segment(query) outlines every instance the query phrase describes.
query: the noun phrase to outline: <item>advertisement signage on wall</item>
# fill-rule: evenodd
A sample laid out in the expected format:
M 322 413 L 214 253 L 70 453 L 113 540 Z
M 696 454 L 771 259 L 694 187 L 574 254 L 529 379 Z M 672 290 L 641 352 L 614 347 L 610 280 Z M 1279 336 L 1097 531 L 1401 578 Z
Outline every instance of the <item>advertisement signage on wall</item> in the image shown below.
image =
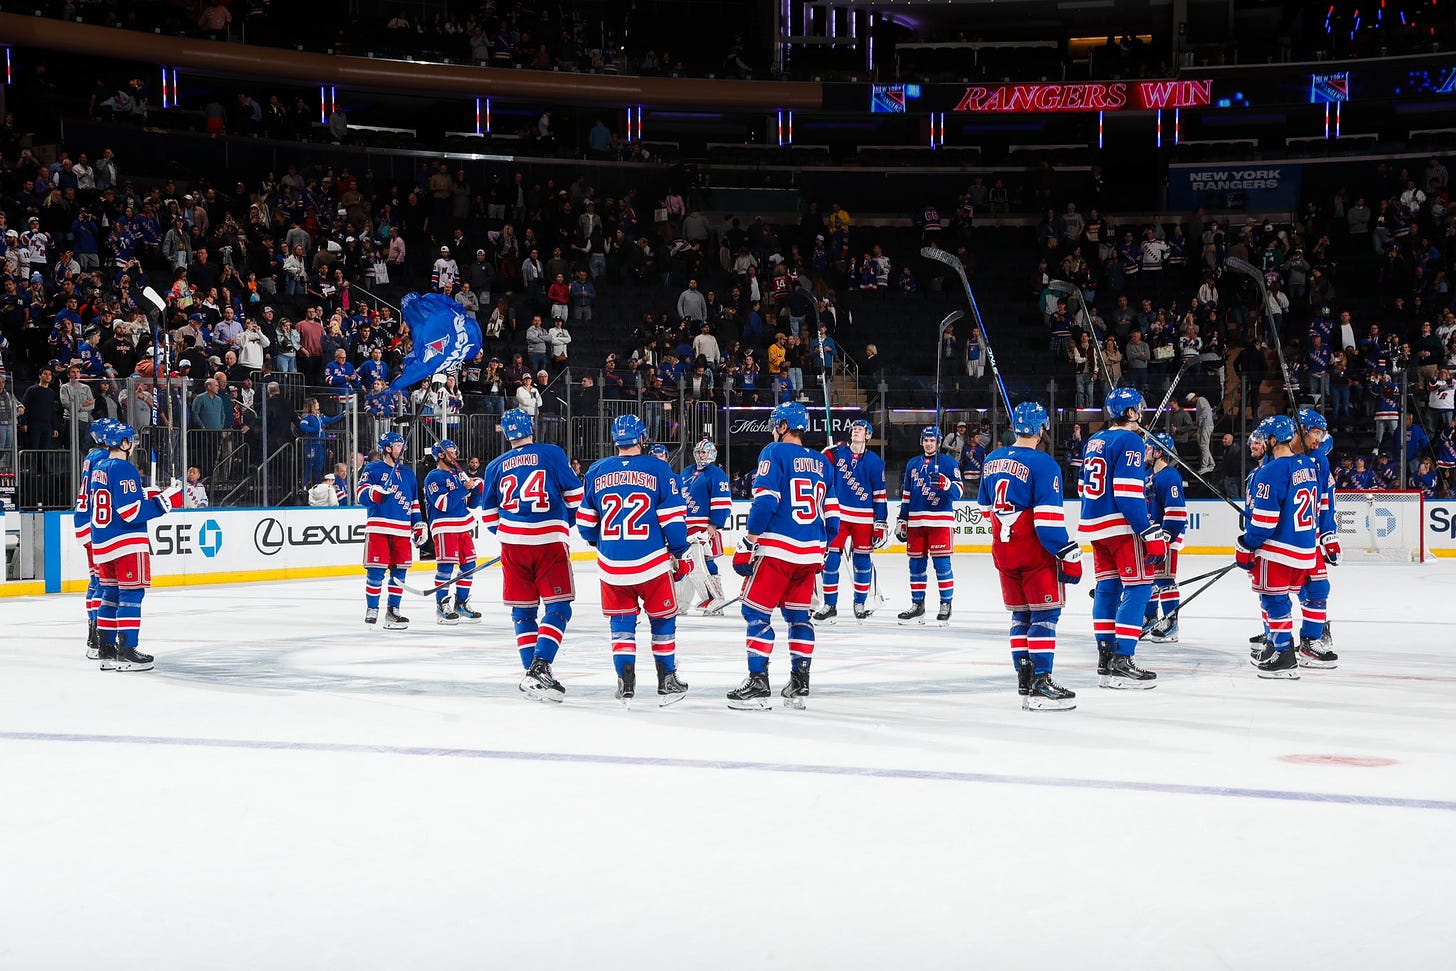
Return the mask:
M 725 409 L 726 440 L 735 444 L 754 441 L 768 442 L 772 439 L 771 408 L 746 407 Z M 865 416 L 861 408 L 831 408 L 832 433 L 835 437 L 847 440 L 850 423 Z M 807 409 L 811 426 L 805 436 L 807 440 L 821 440 L 825 434 L 825 410 L 821 407 Z
M 1169 169 L 1169 204 L 1171 208 L 1190 211 L 1198 208 L 1244 210 L 1291 209 L 1298 205 L 1303 171 L 1301 164 L 1257 162 L 1235 162 L 1231 163 L 1202 163 L 1190 165 L 1172 165 Z

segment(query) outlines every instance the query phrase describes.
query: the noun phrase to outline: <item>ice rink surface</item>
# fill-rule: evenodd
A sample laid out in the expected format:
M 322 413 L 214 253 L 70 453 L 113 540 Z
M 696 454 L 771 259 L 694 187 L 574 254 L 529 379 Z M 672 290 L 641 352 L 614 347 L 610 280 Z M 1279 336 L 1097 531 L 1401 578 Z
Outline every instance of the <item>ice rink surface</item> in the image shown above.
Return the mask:
M 593 566 L 576 564 L 580 598 L 555 670 L 570 692 L 562 707 L 526 701 L 497 572 L 476 583 L 482 626 L 437 628 L 424 600 L 405 595 L 411 631 L 364 633 L 361 578 L 152 590 L 144 605 L 143 648 L 159 657 L 154 673 L 102 673 L 86 659 L 79 596 L 0 601 L 0 914 L 0 968 L 333 968 L 1271 968 L 1449 967 L 1450 875 L 1456 862 L 1456 643 L 1451 631 L 1456 560 L 1420 565 L 1347 564 L 1334 572 L 1331 608 L 1340 666 L 1292 681 L 1259 681 L 1247 657 L 1258 614 L 1244 574 L 1234 570 L 1187 610 L 1179 645 L 1141 645 L 1139 660 L 1160 675 L 1153 692 L 1098 690 L 1086 587 L 1075 590 L 1062 620 L 1056 674 L 1080 695 L 1073 713 L 1020 710 L 989 557 L 958 556 L 954 625 L 900 628 L 892 617 L 908 600 L 903 557 L 876 557 L 886 607 L 866 625 L 820 626 L 808 711 L 733 712 L 722 699 L 745 672 L 741 617 L 684 619 L 679 626 L 679 666 L 692 691 L 678 706 L 656 709 L 645 621 L 639 629 L 641 696 L 631 712 L 618 705 Z M 782 623 L 771 678 L 776 692 L 787 670 Z M 1185 558 L 1185 576 L 1222 566 L 1210 558 Z

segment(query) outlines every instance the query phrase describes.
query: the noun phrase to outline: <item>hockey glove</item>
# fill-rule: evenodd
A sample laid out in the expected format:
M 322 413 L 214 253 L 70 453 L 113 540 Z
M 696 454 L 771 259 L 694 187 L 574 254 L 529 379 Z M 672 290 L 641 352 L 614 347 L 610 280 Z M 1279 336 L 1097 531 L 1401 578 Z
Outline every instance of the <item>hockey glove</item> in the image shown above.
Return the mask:
M 1252 571 L 1255 563 L 1255 551 L 1247 546 L 1244 535 L 1240 535 L 1236 540 L 1235 555 L 1235 564 L 1240 568 L 1247 571 Z
M 1157 524 L 1153 524 L 1140 534 L 1145 550 L 1145 565 L 1152 567 L 1161 566 L 1166 561 L 1168 553 L 1168 534 Z
M 932 481 L 932 486 L 935 490 L 943 492 L 951 490 L 952 480 L 943 473 L 938 473 Z
M 886 522 L 874 522 L 872 529 L 872 545 L 874 549 L 880 549 L 887 545 L 889 537 L 888 528 Z
M 902 517 L 897 523 L 895 533 L 896 540 L 900 543 L 906 543 L 908 539 L 908 522 Z
M 758 543 L 745 537 L 739 540 L 732 562 L 733 570 L 742 577 L 748 577 L 752 574 L 755 560 L 758 554 Z
M 174 479 L 167 489 L 159 491 L 155 497 L 162 512 L 166 513 L 183 507 L 183 493 L 181 481 Z
M 425 522 L 422 520 L 414 523 L 412 527 L 412 541 L 416 547 L 422 547 L 429 538 L 429 528 Z
M 1076 584 L 1082 579 L 1083 570 L 1081 560 L 1083 555 L 1080 546 L 1075 542 L 1071 542 L 1057 552 L 1059 578 L 1063 583 Z
M 1319 542 L 1326 564 L 1337 567 L 1342 551 L 1337 535 L 1332 532 L 1319 536 Z
M 693 560 L 686 555 L 686 549 L 679 555 L 673 555 L 671 563 L 671 578 L 674 583 L 680 582 L 687 577 L 694 569 Z

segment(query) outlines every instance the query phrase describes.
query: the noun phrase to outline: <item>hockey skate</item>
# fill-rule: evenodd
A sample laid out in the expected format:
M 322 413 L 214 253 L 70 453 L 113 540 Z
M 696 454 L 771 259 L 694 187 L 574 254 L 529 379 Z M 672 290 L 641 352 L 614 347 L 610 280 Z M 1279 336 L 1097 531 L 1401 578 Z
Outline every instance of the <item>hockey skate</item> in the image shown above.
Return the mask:
M 1034 678 L 1034 666 L 1030 658 L 1022 658 L 1017 667 L 1017 680 L 1018 694 L 1024 697 L 1028 695 Z
M 468 601 L 457 601 L 454 606 L 455 613 L 459 616 L 461 623 L 470 624 L 475 624 L 481 622 L 482 614 L 468 606 Z
M 1321 634 L 1318 642 L 1321 648 L 1325 650 L 1330 650 L 1333 644 L 1332 631 L 1332 625 L 1327 621 L 1323 626 Z
M 1100 679 L 1106 677 L 1109 673 L 1109 667 L 1111 659 L 1113 655 L 1113 645 L 1109 642 L 1099 641 L 1097 645 L 1098 658 L 1097 665 L 1097 673 Z
M 1296 651 L 1292 649 L 1281 651 L 1271 651 L 1271 655 L 1257 664 L 1258 677 L 1265 679 L 1282 679 L 1295 680 L 1300 678 L 1299 663 L 1296 657 Z
M 1033 679 L 1029 690 L 1023 700 L 1023 708 L 1027 710 L 1074 710 L 1076 693 L 1061 686 L 1048 673 L 1036 675 Z
M 118 644 L 115 649 L 116 657 L 113 670 L 120 671 L 149 671 L 153 669 L 154 656 L 139 652 L 136 648 Z
M 771 690 L 766 672 L 750 673 L 741 686 L 727 693 L 728 708 L 736 710 L 770 710 Z
M 1315 669 L 1332 669 L 1337 667 L 1338 654 L 1324 648 L 1321 640 L 1306 638 L 1301 638 L 1296 652 L 1299 666 Z
M 1276 653 L 1274 647 L 1262 643 L 1250 649 L 1251 657 L 1250 661 L 1251 665 L 1257 666 L 1272 659 Z
M 378 623 L 379 610 L 376 608 L 368 608 L 365 613 L 364 622 L 369 625 L 374 625 Z
M 103 640 L 98 647 L 98 659 L 100 663 L 100 670 L 105 671 L 116 670 L 117 653 L 115 644 L 106 644 Z
M 437 601 L 435 614 L 437 625 L 452 626 L 460 624 L 460 615 L 453 609 L 452 609 L 448 600 Z
M 624 707 L 630 709 L 635 693 L 636 680 L 635 673 L 635 664 L 627 663 L 618 676 L 617 687 L 614 697 L 622 703 Z
M 863 624 L 864 620 L 870 616 L 873 612 L 867 608 L 867 604 L 858 602 L 853 605 L 853 612 L 856 623 Z
M 828 624 L 832 625 L 837 623 L 837 608 L 833 606 L 825 606 L 822 610 L 814 614 L 813 618 L 816 622 Z
M 949 601 L 942 601 L 939 606 L 936 620 L 939 626 L 948 628 L 952 612 L 952 603 Z
M 782 689 L 780 693 L 784 700 L 784 706 L 798 710 L 804 710 L 806 706 L 806 700 L 809 694 L 809 673 L 812 658 L 794 658 L 789 680 Z
M 534 700 L 558 703 L 564 702 L 565 687 L 553 677 L 550 663 L 539 657 L 534 659 L 524 678 L 519 685 L 519 690 Z
M 93 660 L 98 660 L 100 656 L 100 638 L 99 631 L 96 621 L 88 619 L 88 628 L 86 658 Z
M 1158 644 L 1165 643 L 1178 643 L 1179 639 L 1177 619 L 1172 617 L 1166 617 L 1154 623 L 1147 635 L 1147 639 L 1152 643 Z
M 923 600 L 912 604 L 910 608 L 897 614 L 897 620 L 901 625 L 920 624 L 924 624 L 925 610 Z
M 678 678 L 676 670 L 667 671 L 662 661 L 655 659 L 657 669 L 659 707 L 665 707 L 675 703 L 684 697 L 688 689 L 689 685 Z
M 1114 654 L 1109 660 L 1106 674 L 1099 677 L 1099 687 L 1118 689 L 1150 689 L 1156 687 L 1156 673 L 1139 668 L 1132 655 L 1122 655 Z
M 399 614 L 396 609 L 391 607 L 386 609 L 383 625 L 384 629 L 397 629 L 402 630 L 408 628 L 410 622 L 408 618 Z

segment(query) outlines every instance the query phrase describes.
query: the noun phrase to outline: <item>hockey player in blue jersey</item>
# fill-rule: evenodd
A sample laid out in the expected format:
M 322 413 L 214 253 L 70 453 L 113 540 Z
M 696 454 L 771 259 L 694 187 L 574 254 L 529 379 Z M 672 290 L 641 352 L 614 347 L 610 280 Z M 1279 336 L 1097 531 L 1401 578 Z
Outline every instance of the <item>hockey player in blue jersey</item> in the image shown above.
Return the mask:
M 1328 437 L 1328 425 L 1324 415 L 1312 408 L 1300 408 L 1298 415 L 1303 432 L 1304 454 L 1312 460 L 1317 469 L 1319 493 L 1317 517 L 1317 544 L 1314 567 L 1307 575 L 1299 591 L 1301 610 L 1301 626 L 1296 650 L 1298 663 L 1303 667 L 1326 669 L 1337 667 L 1338 654 L 1331 649 L 1332 634 L 1328 620 L 1328 602 L 1330 591 L 1328 567 L 1338 565 L 1341 553 L 1335 511 L 1335 495 L 1334 480 L 1326 457 L 1333 443 Z
M 823 453 L 830 463 L 840 510 L 840 529 L 830 543 L 823 573 L 824 608 L 814 615 L 817 622 L 834 624 L 837 613 L 839 576 L 844 552 L 848 549 L 852 557 L 853 577 L 853 609 L 856 620 L 861 622 L 872 612 L 867 603 L 873 579 L 872 551 L 887 543 L 887 498 L 884 465 L 880 457 L 867 448 L 873 436 L 873 427 L 869 421 L 860 418 L 850 424 L 848 443 L 831 447 Z
M 443 439 L 432 445 L 431 454 L 436 460 L 436 468 L 427 474 L 423 485 L 430 530 L 433 537 L 436 567 L 435 579 L 436 619 L 438 624 L 479 623 L 481 616 L 469 603 L 477 561 L 474 511 L 483 490 L 483 479 L 469 475 L 459 466 L 458 447 L 450 439 Z M 454 601 L 452 605 L 450 587 L 454 585 Z
M 366 624 L 378 624 L 380 600 L 388 573 L 388 596 L 383 627 L 387 629 L 406 629 L 410 621 L 399 613 L 405 579 L 413 559 L 413 545 L 421 544 L 429 533 L 421 515 L 415 474 L 402 460 L 405 443 L 403 435 L 388 431 L 377 440 L 381 458 L 369 463 L 361 470 L 356 488 L 356 499 L 365 509 Z
M 1255 663 L 1261 678 L 1298 679 L 1299 669 L 1294 647 L 1291 593 L 1297 593 L 1315 566 L 1318 541 L 1318 510 L 1321 487 L 1317 466 L 1309 456 L 1294 453 L 1295 422 L 1284 414 L 1270 417 L 1268 436 L 1272 458 L 1257 470 L 1251 482 L 1250 514 L 1244 533 L 1236 540 L 1236 564 L 1252 574 L 1253 589 L 1259 596 L 1268 642 Z
M 1156 687 L 1156 674 L 1137 665 L 1134 656 L 1154 575 L 1168 555 L 1167 538 L 1160 525 L 1151 519 L 1145 492 L 1144 460 L 1145 446 L 1139 427 L 1145 399 L 1135 388 L 1115 388 L 1105 399 L 1110 422 L 1086 440 L 1079 484 L 1081 503 L 1079 531 L 1082 540 L 1092 545 L 1096 585 L 1093 603 L 1093 630 L 1097 642 L 1099 686 L 1117 689 L 1143 689 Z
M 553 675 L 552 666 L 571 615 L 575 593 L 568 546 L 569 532 L 584 491 L 563 450 L 555 445 L 534 442 L 534 420 L 523 409 L 512 409 L 501 415 L 500 426 L 510 448 L 487 466 L 481 504 L 484 525 L 497 535 L 501 545 L 502 599 L 511 608 L 518 652 L 526 673 L 518 688 L 529 698 L 558 703 L 564 701 L 565 688 Z M 538 623 L 538 607 L 544 603 L 544 614 Z
M 705 596 L 695 605 L 706 614 L 721 613 L 721 606 L 726 600 L 716 559 L 725 554 L 721 532 L 727 525 L 732 509 L 731 489 L 725 472 L 716 464 L 717 450 L 715 443 L 705 438 L 697 443 L 693 450 L 693 465 L 681 472 L 680 483 L 686 505 L 687 534 L 689 541 L 700 545 L 704 560 L 705 574 L 701 579 Z M 680 604 L 680 611 L 688 605 Z
M 106 435 L 111 427 L 118 424 L 114 419 L 100 418 L 91 423 L 89 430 L 95 446 L 83 459 L 80 472 L 81 487 L 76 498 L 73 515 L 74 534 L 86 552 L 88 567 L 88 584 L 85 597 L 85 611 L 88 619 L 87 658 L 93 660 L 100 659 L 101 638 L 98 626 L 98 619 L 101 603 L 101 590 L 98 572 L 93 558 L 90 531 L 90 514 L 87 500 L 90 469 L 110 455 L 105 443 Z
M 832 470 L 823 454 L 803 446 L 802 437 L 809 426 L 808 413 L 801 403 L 787 402 L 774 407 L 769 424 L 775 440 L 760 452 L 746 532 L 734 554 L 733 569 L 747 579 L 742 596 L 742 614 L 747 624 L 748 676 L 740 687 L 728 693 L 728 707 L 740 710 L 767 710 L 771 693 L 767 672 L 774 639 L 771 614 L 779 609 L 788 625 L 788 645 L 791 656 L 791 677 L 780 693 L 788 707 L 805 708 L 814 643 L 814 630 L 809 610 L 816 576 L 821 570 L 828 540 L 839 533 L 838 507 Z
M 1176 465 L 1169 456 L 1176 456 L 1176 446 L 1172 436 L 1163 433 L 1150 436 L 1146 458 L 1152 464 L 1152 474 L 1149 481 L 1150 519 L 1161 527 L 1168 538 L 1168 554 L 1163 564 L 1156 569 L 1150 600 L 1144 614 L 1144 624 L 1149 640 L 1154 643 L 1178 643 L 1178 614 L 1180 597 L 1176 576 L 1178 556 L 1182 547 L 1188 519 L 1184 481 Z
M 1052 679 L 1057 623 L 1065 603 L 1065 583 L 1079 583 L 1082 574 L 1081 547 L 1069 538 L 1065 527 L 1060 469 L 1054 458 L 1037 448 L 1047 423 L 1047 410 L 1037 402 L 1022 402 L 1013 409 L 1010 425 L 1016 437 L 1013 445 L 996 449 L 986 459 L 977 499 L 981 512 L 992 524 L 992 558 L 1000 578 L 1003 602 L 1012 615 L 1009 642 L 1023 708 L 1030 710 L 1067 710 L 1075 708 L 1075 694 Z
M 951 558 L 953 548 L 954 502 L 962 498 L 963 489 L 957 464 L 951 457 L 939 453 L 940 429 L 934 426 L 926 426 L 921 433 L 922 456 L 911 459 L 905 469 L 896 535 L 898 541 L 905 543 L 909 564 L 912 606 L 897 615 L 901 624 L 924 623 L 927 576 L 927 558 L 933 559 L 938 582 L 940 605 L 936 621 L 942 626 L 948 626 L 951 615 L 954 586 Z
M 615 418 L 610 429 L 619 454 L 599 460 L 588 469 L 584 479 L 584 493 L 575 518 L 580 535 L 597 550 L 603 613 L 609 619 L 613 659 L 618 681 L 615 697 L 629 707 L 635 695 L 636 626 L 639 608 L 649 617 L 660 707 L 669 705 L 683 698 L 689 686 L 678 678 L 675 657 L 677 603 L 673 586 L 690 568 L 683 492 L 676 473 L 664 460 L 641 452 L 646 430 L 640 417 L 628 413 Z

